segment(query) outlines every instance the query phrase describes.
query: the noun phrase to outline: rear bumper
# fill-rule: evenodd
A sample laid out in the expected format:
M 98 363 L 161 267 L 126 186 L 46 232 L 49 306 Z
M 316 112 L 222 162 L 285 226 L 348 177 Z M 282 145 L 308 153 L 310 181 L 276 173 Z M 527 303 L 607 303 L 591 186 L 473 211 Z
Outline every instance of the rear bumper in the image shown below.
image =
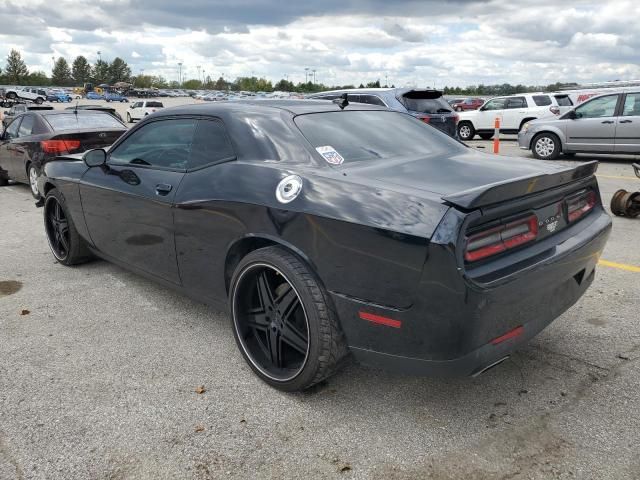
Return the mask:
M 597 262 L 611 230 L 611 219 L 602 211 L 593 215 L 588 226 L 566 241 L 564 247 L 534 266 L 516 274 L 498 285 L 484 286 L 466 279 L 459 282 L 454 277 L 463 278 L 457 271 L 443 271 L 444 262 L 439 261 L 437 252 L 430 256 L 421 285 L 424 295 L 416 299 L 411 307 L 403 310 L 393 309 L 340 295 L 334 294 L 334 301 L 351 350 L 358 361 L 365 364 L 406 373 L 439 376 L 472 376 L 505 357 L 535 336 L 579 299 L 593 281 Z M 391 326 L 360 319 L 360 311 L 396 320 Z M 522 331 L 519 335 L 496 344 L 491 341 L 515 329 Z M 429 264 L 434 263 L 431 270 L 434 274 L 429 274 Z

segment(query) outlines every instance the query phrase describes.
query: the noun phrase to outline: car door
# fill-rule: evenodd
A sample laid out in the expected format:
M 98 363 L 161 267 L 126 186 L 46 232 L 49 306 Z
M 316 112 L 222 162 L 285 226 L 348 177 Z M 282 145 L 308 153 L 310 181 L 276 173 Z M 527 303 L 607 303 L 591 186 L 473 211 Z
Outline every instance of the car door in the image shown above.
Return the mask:
M 16 144 L 18 140 L 18 132 L 20 124 L 22 120 L 22 116 L 18 116 L 9 124 L 4 132 L 2 140 L 0 144 L 0 168 L 3 176 L 13 180 L 17 180 L 16 175 L 17 162 L 15 157 L 17 156 L 16 148 Z
M 86 224 L 92 241 L 98 250 L 120 262 L 175 284 L 181 283 L 176 260 L 174 228 L 172 209 L 174 198 L 186 170 L 197 120 L 189 118 L 160 118 L 134 130 L 109 151 L 107 163 L 102 167 L 88 169 L 81 179 L 80 192 Z
M 617 118 L 615 146 L 614 151 L 622 153 L 632 153 L 636 154 L 640 153 L 640 92 L 626 93 L 623 103 L 621 114 Z
M 139 116 L 143 103 L 144 102 L 136 102 L 131 106 L 130 111 L 130 115 L 132 119 L 138 119 L 141 117 Z
M 17 181 L 24 183 L 28 183 L 28 177 L 26 168 L 26 164 L 29 159 L 29 145 L 36 117 L 32 114 L 26 114 L 21 116 L 22 120 L 19 127 L 17 137 L 12 140 L 12 165 L 13 171 L 12 178 Z
M 493 129 L 495 124 L 496 117 L 500 118 L 501 124 L 502 126 L 503 117 L 507 98 L 495 98 L 490 100 L 480 109 L 476 113 L 473 120 L 474 126 L 476 130 L 480 130 Z
M 501 130 L 519 130 L 520 124 L 527 114 L 528 103 L 526 97 L 521 96 L 520 96 L 506 98 L 505 107 L 501 124 Z
M 595 98 L 587 101 L 575 108 L 575 117 L 567 121 L 566 128 L 567 146 L 570 151 L 614 152 L 616 129 L 616 109 L 621 94 L 614 94 Z

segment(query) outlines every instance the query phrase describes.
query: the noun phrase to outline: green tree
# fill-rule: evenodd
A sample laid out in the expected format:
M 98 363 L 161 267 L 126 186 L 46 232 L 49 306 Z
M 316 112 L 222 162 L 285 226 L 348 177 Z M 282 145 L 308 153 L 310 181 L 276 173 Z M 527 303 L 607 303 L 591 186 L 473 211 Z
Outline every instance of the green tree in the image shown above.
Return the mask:
M 7 58 L 7 63 L 5 69 L 5 75 L 9 83 L 17 85 L 23 83 L 23 81 L 28 75 L 28 70 L 23 60 L 19 51 L 12 49 Z
M 89 82 L 91 78 L 91 66 L 87 60 L 84 56 L 77 56 L 73 62 L 72 67 L 72 75 L 77 85 L 82 85 L 86 82 Z
M 108 81 L 112 84 L 119 82 L 129 82 L 131 75 L 131 70 L 125 61 L 120 58 L 121 57 L 116 57 L 109 66 L 108 73 Z
M 52 73 L 52 84 L 56 86 L 66 86 L 71 84 L 73 80 L 71 74 L 71 70 L 67 61 L 63 57 L 59 57 L 56 61 L 53 68 Z
M 26 85 L 39 86 L 47 86 L 51 84 L 51 79 L 47 76 L 45 72 L 41 71 L 34 72 L 30 72 L 27 78 L 22 82 Z
M 207 84 L 208 88 L 212 88 L 217 90 L 227 90 L 231 87 L 230 83 L 225 80 L 221 75 L 212 85 L 212 87 L 209 84 L 211 83 L 211 79 L 208 77 L 209 82 L 208 80 Z
M 196 79 L 189 79 L 191 80 L 184 81 L 183 84 L 183 88 L 186 89 L 190 90 L 201 89 L 202 87 L 202 83 L 200 80 Z
M 380 81 L 379 79 L 374 82 L 371 82 L 367 83 L 366 87 L 369 88 L 380 88 Z
M 291 91 L 295 91 L 295 85 L 291 82 L 287 80 L 283 79 L 282 79 L 276 83 L 273 88 L 276 91 L 285 91 L 289 92 Z
M 102 60 L 98 60 L 94 65 L 92 78 L 96 84 L 101 84 L 107 82 L 109 79 L 109 64 Z

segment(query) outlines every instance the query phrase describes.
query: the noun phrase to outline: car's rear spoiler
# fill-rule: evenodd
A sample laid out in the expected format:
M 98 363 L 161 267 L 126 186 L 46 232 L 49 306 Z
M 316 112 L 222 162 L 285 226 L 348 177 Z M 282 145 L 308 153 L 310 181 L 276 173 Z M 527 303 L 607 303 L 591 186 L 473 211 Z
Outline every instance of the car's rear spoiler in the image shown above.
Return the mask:
M 445 202 L 464 209 L 472 209 L 502 202 L 570 183 L 594 175 L 598 166 L 598 161 L 584 162 L 576 167 L 571 167 L 551 173 L 519 178 L 478 187 L 442 197 Z

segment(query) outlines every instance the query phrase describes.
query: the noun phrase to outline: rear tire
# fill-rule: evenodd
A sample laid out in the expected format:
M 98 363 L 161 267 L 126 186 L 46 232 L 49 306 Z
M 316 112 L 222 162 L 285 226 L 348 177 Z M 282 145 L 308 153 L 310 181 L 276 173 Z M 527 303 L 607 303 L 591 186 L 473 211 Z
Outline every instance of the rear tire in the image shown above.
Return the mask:
M 41 196 L 38 190 L 37 181 L 38 176 L 36 167 L 30 162 L 27 166 L 27 178 L 29 182 L 30 190 L 33 197 L 38 201 L 41 197 Z
M 12 99 L 13 100 L 17 99 L 17 94 L 14 92 L 10 92 L 6 94 L 6 98 L 8 99 Z
M 250 253 L 241 260 L 232 277 L 229 297 L 232 327 L 237 344 L 243 356 L 256 375 L 274 388 L 287 392 L 304 390 L 325 379 L 335 372 L 348 352 L 345 340 L 329 295 L 312 270 L 297 257 L 280 247 L 266 247 Z
M 41 105 L 43 103 L 43 99 L 41 97 L 37 97 L 39 98 L 36 98 L 35 102 L 37 105 Z
M 467 121 L 464 121 L 458 124 L 458 137 L 464 141 L 468 140 L 472 140 L 475 135 L 475 129 L 471 123 Z
M 55 188 L 48 192 L 45 199 L 44 206 L 44 215 L 45 231 L 50 248 L 57 261 L 65 266 L 69 266 L 89 261 L 93 257 L 85 241 L 80 237 L 70 216 L 66 207 L 64 196 Z
M 543 160 L 554 160 L 558 158 L 561 150 L 561 146 L 559 138 L 553 133 L 544 132 L 535 136 L 531 144 L 532 154 L 537 158 Z
M 479 135 L 481 139 L 485 140 L 489 140 L 494 137 L 494 133 L 480 133 Z

